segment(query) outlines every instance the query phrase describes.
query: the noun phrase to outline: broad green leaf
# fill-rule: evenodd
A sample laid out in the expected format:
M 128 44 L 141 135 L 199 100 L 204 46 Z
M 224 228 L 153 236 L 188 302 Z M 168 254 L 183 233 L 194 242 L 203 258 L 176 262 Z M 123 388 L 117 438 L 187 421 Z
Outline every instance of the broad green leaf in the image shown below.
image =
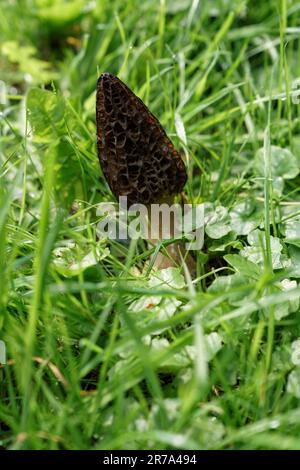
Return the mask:
M 158 320 L 165 320 L 173 316 L 182 304 L 182 302 L 175 297 L 151 296 L 151 289 L 155 287 L 160 287 L 164 289 L 172 288 L 173 289 L 181 289 L 185 287 L 185 282 L 183 276 L 178 268 L 173 268 L 172 267 L 156 271 L 152 274 L 149 280 L 146 284 L 148 286 L 150 294 L 149 296 L 142 296 L 138 299 L 132 302 L 129 307 L 129 311 L 140 315 L 142 311 L 147 311 L 152 318 Z M 155 335 L 159 334 L 164 330 L 155 330 Z
M 300 397 L 300 367 L 297 367 L 289 374 L 287 384 L 287 392 L 299 399 Z
M 208 203 L 205 206 L 205 231 L 208 236 L 213 239 L 218 239 L 223 237 L 228 234 L 231 230 L 230 222 L 230 218 L 228 212 L 226 208 L 222 206 L 218 206 L 214 207 L 212 204 Z
M 275 305 L 274 312 L 275 317 L 278 321 L 299 309 L 299 303 L 300 305 L 299 299 Z M 297 286 L 297 282 L 294 280 L 290 281 L 289 279 L 283 279 L 279 284 L 280 289 L 284 291 L 295 289 Z
M 240 303 L 245 301 L 245 290 L 249 285 L 249 278 L 247 278 L 238 273 L 230 275 L 217 277 L 209 287 L 208 292 L 212 294 L 219 293 L 223 294 L 228 293 L 228 301 L 233 305 L 239 305 Z M 234 291 L 231 293 L 230 291 Z
M 222 338 L 219 333 L 215 332 L 213 332 L 207 335 L 204 335 L 206 354 L 207 360 L 209 361 L 219 352 L 223 345 L 223 341 Z M 186 350 L 191 359 L 195 360 L 197 354 L 196 347 L 195 345 L 191 346 L 186 346 L 185 350 Z
M 265 264 L 264 263 L 266 246 L 265 239 L 265 233 L 257 229 L 249 234 L 247 238 L 248 242 L 250 246 L 246 246 L 243 250 L 239 251 L 241 255 L 246 258 L 253 263 L 261 265 Z M 290 265 L 290 261 L 282 251 L 283 247 L 279 238 L 271 236 L 270 237 L 272 263 L 273 269 L 279 269 L 287 267 Z
M 77 246 L 74 242 L 70 241 L 68 245 L 55 249 L 53 253 L 54 257 L 53 262 L 55 266 L 57 271 L 61 274 L 68 277 L 77 275 L 83 272 L 88 268 L 96 265 L 102 260 L 108 256 L 110 252 L 108 248 L 99 246 L 92 251 L 88 246 L 84 252 L 82 247 Z
M 262 214 L 256 210 L 256 206 L 250 198 L 249 200 L 236 204 L 230 212 L 231 224 L 231 229 L 239 235 L 247 235 L 253 230 L 258 227 L 262 219 Z
M 273 196 L 279 197 L 282 195 L 284 188 L 284 178 L 282 177 L 272 177 Z
M 171 267 L 157 271 L 151 275 L 149 282 L 149 288 L 153 287 L 162 286 L 165 288 L 169 287 L 176 289 L 181 289 L 185 287 L 185 283 L 183 275 L 181 273 L 179 268 Z
M 284 180 L 293 179 L 298 175 L 300 170 L 297 158 L 289 149 L 285 149 L 277 146 L 271 146 L 270 150 L 271 154 L 270 156 L 271 164 L 271 174 L 273 190 L 273 195 L 279 197 L 281 196 L 284 188 Z M 268 175 L 265 165 L 265 152 L 264 148 L 260 148 L 255 155 L 254 168 L 255 172 L 259 177 L 263 178 Z M 263 179 L 259 182 L 263 185 Z
M 226 235 L 225 236 L 218 239 L 213 240 L 209 246 L 208 247 L 209 251 L 212 252 L 224 251 L 227 249 L 226 248 L 230 247 L 238 249 L 242 249 L 243 245 L 240 241 L 236 239 L 237 237 L 235 232 L 231 231 Z
M 291 352 L 291 361 L 293 365 L 300 365 L 300 338 L 298 338 L 298 339 L 292 342 L 291 347 L 292 351 Z
M 300 218 L 299 211 L 296 211 L 294 217 L 291 212 L 289 212 L 287 220 L 284 221 L 281 225 L 281 232 L 285 237 L 285 242 L 291 244 L 293 244 L 297 246 L 300 246 Z
M 224 256 L 224 259 L 238 272 L 244 276 L 247 277 L 257 280 L 259 279 L 262 273 L 262 271 L 260 267 L 256 264 L 242 256 L 237 254 L 229 254 Z
M 162 298 L 161 296 L 153 296 L 149 295 L 151 296 L 141 296 L 141 297 L 130 304 L 129 311 L 135 312 L 139 312 L 146 309 L 151 310 L 157 305 L 161 302 Z
M 171 370 L 175 371 L 180 369 L 189 365 L 190 361 L 188 356 L 182 352 L 178 353 L 170 353 L 160 364 L 160 368 Z M 165 338 L 152 338 L 150 348 L 153 353 L 158 353 L 161 351 L 165 350 L 170 346 L 170 342 Z
M 295 247 L 297 246 L 290 245 L 288 249 L 289 256 L 291 261 L 291 264 L 288 270 L 289 277 L 300 278 L 300 247 Z
M 298 175 L 300 170 L 296 156 L 288 149 L 286 149 L 276 146 L 271 146 L 271 152 L 272 178 L 277 177 L 281 177 L 285 179 L 293 179 Z M 257 151 L 255 158 L 255 161 L 254 165 L 257 175 L 264 177 L 265 173 L 264 148 L 262 148 Z

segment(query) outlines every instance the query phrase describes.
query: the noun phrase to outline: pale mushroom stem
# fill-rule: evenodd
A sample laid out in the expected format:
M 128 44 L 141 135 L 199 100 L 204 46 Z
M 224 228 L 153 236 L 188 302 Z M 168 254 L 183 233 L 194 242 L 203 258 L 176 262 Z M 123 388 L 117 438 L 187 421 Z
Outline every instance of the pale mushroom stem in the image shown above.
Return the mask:
M 194 275 L 196 271 L 196 263 L 190 252 L 187 252 L 184 241 L 178 240 L 162 248 L 157 255 L 152 268 L 161 269 L 165 269 L 165 268 L 182 266 L 183 259 L 189 270 L 191 275 Z M 151 220 L 151 210 L 149 210 L 149 216 L 148 220 L 149 232 L 151 235 L 148 240 L 150 247 L 152 248 L 160 243 L 164 241 L 164 229 L 163 225 L 164 221 L 160 217 L 157 226 L 153 225 L 153 220 Z M 170 228 L 169 239 L 174 238 L 176 232 L 175 228 L 176 222 L 173 211 L 170 214 Z M 173 197 L 164 202 L 171 205 L 173 201 Z

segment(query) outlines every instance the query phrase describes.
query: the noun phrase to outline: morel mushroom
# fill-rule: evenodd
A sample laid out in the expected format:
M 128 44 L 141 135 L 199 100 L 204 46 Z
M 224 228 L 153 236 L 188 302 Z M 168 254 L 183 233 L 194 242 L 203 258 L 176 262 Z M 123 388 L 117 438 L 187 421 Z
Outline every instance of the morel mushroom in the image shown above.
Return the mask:
M 103 172 L 112 192 L 117 199 L 121 196 L 126 196 L 128 204 L 143 204 L 147 206 L 164 202 L 172 204 L 175 195 L 181 192 L 185 184 L 187 177 L 185 166 L 180 155 L 171 142 L 158 120 L 149 110 L 143 102 L 119 79 L 110 73 L 103 73 L 98 80 L 97 87 L 96 107 L 97 139 L 98 156 Z M 167 256 L 159 254 L 155 264 L 160 268 L 172 266 L 182 260 L 180 255 L 184 250 L 181 243 L 176 242 L 166 248 Z M 153 244 L 157 244 L 159 236 L 149 241 Z

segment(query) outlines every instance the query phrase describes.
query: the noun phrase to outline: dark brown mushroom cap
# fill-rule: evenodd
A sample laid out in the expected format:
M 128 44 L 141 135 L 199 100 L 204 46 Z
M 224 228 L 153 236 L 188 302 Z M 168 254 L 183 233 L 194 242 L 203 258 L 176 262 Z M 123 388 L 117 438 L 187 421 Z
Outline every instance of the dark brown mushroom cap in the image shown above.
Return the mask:
M 121 80 L 109 73 L 103 73 L 98 80 L 97 87 L 96 110 L 98 156 L 104 174 L 113 193 L 117 199 L 121 196 L 127 196 L 129 204 L 140 203 L 146 204 L 155 203 L 168 199 L 181 191 L 186 181 L 187 176 L 184 164 L 179 153 L 175 148 L 157 119 L 148 109 L 145 105 Z

